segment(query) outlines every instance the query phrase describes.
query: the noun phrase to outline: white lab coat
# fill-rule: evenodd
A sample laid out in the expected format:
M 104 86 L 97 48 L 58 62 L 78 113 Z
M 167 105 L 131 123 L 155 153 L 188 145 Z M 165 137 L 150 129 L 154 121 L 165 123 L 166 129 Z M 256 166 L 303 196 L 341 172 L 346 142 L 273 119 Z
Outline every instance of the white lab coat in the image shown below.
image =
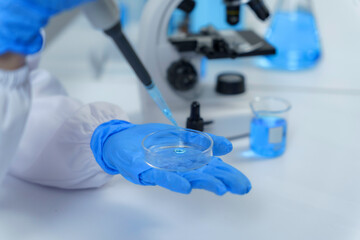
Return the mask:
M 25 66 L 15 71 L 10 71 L 0 70 L 0 183 L 5 175 L 10 164 L 17 150 L 25 125 L 29 111 L 31 99 L 31 88 L 28 80 L 29 72 L 29 67 Z
M 31 86 L 32 102 L 24 131 L 17 151 L 12 162 L 10 173 L 15 176 L 24 180 L 48 186 L 71 189 L 88 188 L 97 187 L 101 186 L 110 180 L 111 176 L 104 172 L 95 160 L 90 147 L 90 143 L 93 132 L 100 124 L 115 119 L 129 120 L 127 116 L 118 106 L 107 103 L 94 103 L 85 105 L 73 98 L 68 96 L 65 90 L 57 80 L 46 71 L 37 68 L 37 63 L 38 59 L 33 57 L 32 59 L 28 59 L 28 71 L 24 74 L 19 74 L 15 71 L 6 73 L 14 75 L 12 77 L 18 81 L 29 80 Z M 0 71 L 0 79 L 5 76 Z

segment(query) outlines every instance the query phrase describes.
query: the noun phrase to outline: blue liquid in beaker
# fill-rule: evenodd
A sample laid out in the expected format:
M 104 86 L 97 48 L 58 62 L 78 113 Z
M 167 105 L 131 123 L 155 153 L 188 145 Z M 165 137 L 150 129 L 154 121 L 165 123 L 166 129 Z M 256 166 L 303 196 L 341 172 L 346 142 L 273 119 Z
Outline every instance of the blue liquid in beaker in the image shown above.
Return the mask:
M 277 117 L 254 117 L 251 122 L 250 143 L 250 148 L 256 153 L 262 156 L 269 157 L 277 157 L 283 154 L 286 148 L 286 141 L 287 123 L 285 119 Z
M 265 68 L 269 68 L 287 70 L 298 70 L 308 68 L 314 65 L 319 59 L 321 55 L 321 49 L 319 37 L 314 16 L 309 12 L 305 11 L 287 12 L 280 12 L 275 13 L 270 27 L 265 37 L 271 44 L 275 46 L 277 52 L 276 55 L 258 58 L 258 65 Z

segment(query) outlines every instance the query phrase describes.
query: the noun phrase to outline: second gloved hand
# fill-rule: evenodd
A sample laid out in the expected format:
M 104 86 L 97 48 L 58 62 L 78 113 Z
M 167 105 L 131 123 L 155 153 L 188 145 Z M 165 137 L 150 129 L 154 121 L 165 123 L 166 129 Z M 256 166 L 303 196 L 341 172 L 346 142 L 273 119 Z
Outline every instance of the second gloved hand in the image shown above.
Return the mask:
M 229 191 L 236 194 L 245 194 L 250 191 L 251 185 L 246 176 L 236 169 L 222 161 L 218 156 L 224 155 L 228 153 L 232 150 L 232 145 L 226 138 L 210 135 L 213 139 L 214 143 L 213 152 L 214 157 L 209 164 L 199 169 L 186 172 L 172 172 L 155 169 L 145 163 L 145 154 L 142 148 L 141 144 L 144 137 L 151 133 L 165 129 L 174 128 L 173 126 L 164 124 L 152 124 L 134 125 L 125 121 L 113 120 L 98 127 L 94 132 L 91 143 L 91 147 L 95 157 L 100 166 L 109 174 L 120 174 L 128 180 L 136 184 L 145 185 L 157 185 L 173 191 L 186 194 L 191 192 L 192 189 L 204 189 L 213 192 L 218 195 L 222 195 Z
M 43 43 L 43 40 L 40 33 L 40 29 L 44 27 L 52 16 L 63 11 L 70 9 L 79 5 L 94 0 L 0 0 L 0 55 L 1 55 L 7 52 L 14 52 L 26 55 L 34 53 L 40 50 Z

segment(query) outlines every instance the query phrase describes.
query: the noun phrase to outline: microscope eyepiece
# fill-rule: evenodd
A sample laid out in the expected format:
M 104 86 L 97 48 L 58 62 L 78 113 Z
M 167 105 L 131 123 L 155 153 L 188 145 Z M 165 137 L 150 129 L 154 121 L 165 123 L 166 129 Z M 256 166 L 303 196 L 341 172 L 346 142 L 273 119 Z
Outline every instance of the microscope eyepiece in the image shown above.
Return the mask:
M 246 4 L 250 7 L 259 19 L 263 20 L 263 21 L 267 19 L 270 15 L 268 8 L 264 4 L 263 0 L 223 0 L 224 4 L 226 5 L 226 9 L 227 21 L 230 25 L 235 25 L 239 23 L 240 19 L 241 10 L 241 5 Z
M 259 19 L 263 20 L 263 21 L 267 19 L 270 15 L 268 8 L 265 5 L 263 1 L 264 0 L 251 0 L 248 4 L 248 6 L 252 9 Z

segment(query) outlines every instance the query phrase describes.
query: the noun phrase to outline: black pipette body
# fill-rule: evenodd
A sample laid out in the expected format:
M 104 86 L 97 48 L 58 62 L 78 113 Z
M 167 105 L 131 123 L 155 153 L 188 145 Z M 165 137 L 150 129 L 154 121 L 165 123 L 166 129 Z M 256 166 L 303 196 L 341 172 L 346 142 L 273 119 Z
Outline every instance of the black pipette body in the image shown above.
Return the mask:
M 109 37 L 111 37 L 118 47 L 126 59 L 127 61 L 131 66 L 135 73 L 138 77 L 140 81 L 144 84 L 147 89 L 150 89 L 154 87 L 154 85 L 150 76 L 143 64 L 139 58 L 131 45 L 124 34 L 123 34 L 120 22 L 119 22 L 109 29 L 104 31 Z
M 104 31 L 109 37 L 111 37 L 124 56 L 125 58 L 132 68 L 140 81 L 142 82 L 150 96 L 160 109 L 167 118 L 176 126 L 178 126 L 174 118 L 170 109 L 166 103 L 159 90 L 153 82 L 148 72 L 139 58 L 131 45 L 122 31 L 121 23 L 119 22 L 109 29 Z

